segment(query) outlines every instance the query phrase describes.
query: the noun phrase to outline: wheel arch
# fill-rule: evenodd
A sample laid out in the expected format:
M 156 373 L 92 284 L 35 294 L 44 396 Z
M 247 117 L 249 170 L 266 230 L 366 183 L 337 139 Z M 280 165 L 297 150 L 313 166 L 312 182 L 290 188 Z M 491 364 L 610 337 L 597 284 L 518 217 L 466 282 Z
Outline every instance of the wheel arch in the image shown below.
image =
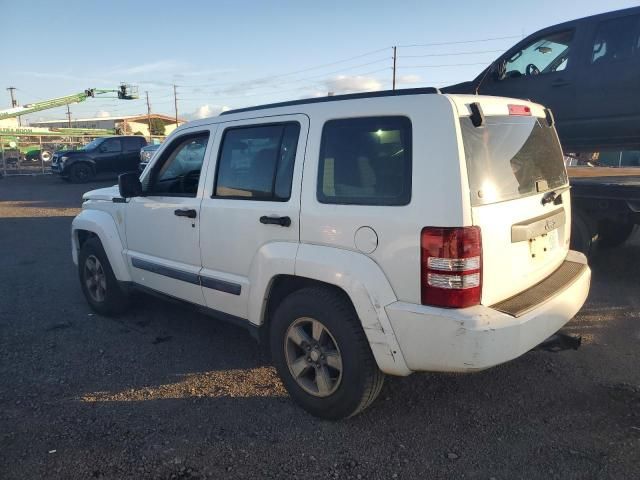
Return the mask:
M 397 299 L 388 281 L 378 265 L 370 258 L 360 253 L 335 248 L 304 244 L 299 246 L 295 262 L 295 272 L 291 274 L 279 274 L 271 277 L 263 294 L 262 308 L 259 320 L 261 327 L 262 335 L 268 335 L 271 316 L 281 301 L 293 292 L 309 286 L 320 286 L 330 289 L 346 297 L 353 307 L 359 319 L 379 368 L 386 373 L 397 375 L 407 375 L 412 372 L 407 367 L 384 307 Z
M 78 265 L 78 253 L 83 243 L 92 236 L 98 237 L 104 249 L 114 274 L 118 281 L 131 281 L 130 274 L 123 253 L 123 243 L 121 239 L 115 222 L 113 218 L 109 213 L 97 210 L 83 210 L 79 215 L 75 217 L 72 223 L 72 254 L 75 265 Z

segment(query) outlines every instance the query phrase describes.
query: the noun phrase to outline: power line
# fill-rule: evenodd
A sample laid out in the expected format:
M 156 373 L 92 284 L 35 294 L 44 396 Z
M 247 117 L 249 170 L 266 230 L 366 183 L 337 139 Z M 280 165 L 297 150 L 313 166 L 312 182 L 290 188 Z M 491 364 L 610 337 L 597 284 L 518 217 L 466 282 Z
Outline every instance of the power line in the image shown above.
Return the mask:
M 486 65 L 486 62 L 480 62 L 476 63 L 470 63 L 452 64 L 448 64 L 426 65 L 413 65 L 399 66 L 398 68 L 408 69 L 411 68 L 431 68 L 452 67 L 467 66 L 482 65 Z
M 210 96 L 186 97 L 181 98 L 181 100 L 189 101 L 204 100 L 212 100 L 214 96 L 216 100 L 224 100 L 253 97 L 258 96 L 277 95 L 283 93 L 308 89 L 313 88 L 315 84 L 319 87 L 326 88 L 326 85 L 314 83 L 291 89 L 272 91 L 274 92 L 263 92 L 232 96 L 218 96 L 214 94 Z M 362 76 L 369 75 L 383 71 L 388 71 L 391 67 L 382 68 L 370 71 L 357 73 L 354 75 Z
M 400 58 L 411 58 L 434 57 L 452 56 L 467 55 L 477 54 L 494 53 L 501 53 L 506 50 L 485 50 L 481 51 L 461 52 L 440 53 L 434 54 L 408 55 L 401 55 Z
M 323 68 L 341 63 L 343 63 L 384 51 L 389 49 L 391 47 L 386 47 L 367 52 L 362 54 L 332 62 L 311 67 L 291 72 L 275 75 L 262 77 L 246 80 L 245 83 L 250 83 L 280 78 Z M 198 84 L 186 84 L 180 86 L 187 87 L 202 87 L 224 85 L 234 84 L 239 82 L 229 81 L 231 82 L 222 82 Z
M 390 58 L 384 58 L 373 61 L 348 67 L 312 76 L 283 81 L 284 84 L 293 84 L 331 75 L 344 72 L 350 70 L 383 62 L 388 62 Z M 258 85 L 254 86 L 246 85 L 252 83 L 249 81 L 242 81 L 244 82 L 239 82 L 235 88 L 242 88 L 252 90 L 263 88 L 273 88 L 271 85 Z M 215 95 L 219 95 L 220 93 L 224 93 L 225 90 L 215 90 L 213 91 L 202 91 L 196 93 L 201 93 Z M 355 75 L 364 75 L 363 72 Z M 385 67 L 384 70 L 388 69 L 391 67 Z
M 441 42 L 418 44 L 398 45 L 399 48 L 426 47 L 431 46 L 451 45 L 458 44 L 465 44 L 474 43 L 485 42 L 510 39 L 521 38 L 521 35 L 513 35 L 511 36 L 497 37 L 480 39 L 460 41 Z

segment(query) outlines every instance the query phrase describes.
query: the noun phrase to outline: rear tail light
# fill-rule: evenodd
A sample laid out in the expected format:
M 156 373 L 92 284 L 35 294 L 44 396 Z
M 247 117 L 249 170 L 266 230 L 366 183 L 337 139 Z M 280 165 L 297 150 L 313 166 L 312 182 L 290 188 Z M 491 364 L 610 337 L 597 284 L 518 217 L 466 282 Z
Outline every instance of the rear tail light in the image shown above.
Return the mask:
M 421 296 L 422 304 L 450 308 L 462 308 L 480 304 L 482 281 L 482 261 L 481 232 L 479 226 L 455 228 L 425 227 L 421 233 Z
M 508 107 L 509 115 L 518 116 L 531 116 L 531 112 L 530 107 L 523 105 L 509 104 Z

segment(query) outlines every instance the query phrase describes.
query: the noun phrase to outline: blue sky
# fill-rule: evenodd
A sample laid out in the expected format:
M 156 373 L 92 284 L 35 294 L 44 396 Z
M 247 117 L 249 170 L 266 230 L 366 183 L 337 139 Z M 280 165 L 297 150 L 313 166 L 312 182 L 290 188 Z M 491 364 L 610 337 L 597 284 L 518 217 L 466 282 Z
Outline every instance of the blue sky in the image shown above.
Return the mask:
M 391 88 L 392 45 L 398 45 L 398 78 L 400 87 L 441 86 L 473 78 L 499 54 L 519 39 L 545 26 L 596 13 L 639 5 L 637 0 L 584 0 L 580 2 L 559 0 L 513 1 L 376 1 L 213 1 L 56 1 L 0 0 L 4 23 L 0 53 L 4 63 L 0 72 L 0 108 L 9 107 L 8 85 L 17 87 L 17 98 L 21 104 L 74 93 L 89 88 L 114 88 L 122 81 L 138 85 L 142 98 L 148 90 L 154 112 L 173 115 L 173 83 L 177 85 L 179 115 L 188 118 L 215 115 L 222 109 L 335 93 Z M 145 100 L 125 101 L 109 98 L 96 98 L 70 107 L 73 118 L 146 113 Z M 55 109 L 30 115 L 27 119 L 63 118 L 67 109 Z

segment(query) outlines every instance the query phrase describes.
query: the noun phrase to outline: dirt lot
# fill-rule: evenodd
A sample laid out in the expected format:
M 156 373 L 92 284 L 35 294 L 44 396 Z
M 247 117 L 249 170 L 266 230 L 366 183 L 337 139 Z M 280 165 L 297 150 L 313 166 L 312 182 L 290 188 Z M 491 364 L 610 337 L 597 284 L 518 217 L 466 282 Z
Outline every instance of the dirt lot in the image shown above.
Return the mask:
M 469 479 L 640 478 L 640 234 L 623 248 L 601 254 L 593 263 L 593 284 L 589 302 L 568 328 L 585 336 L 581 350 L 558 353 L 531 352 L 508 364 L 474 375 L 423 374 L 388 379 L 377 402 L 360 416 L 337 424 L 314 419 L 293 404 L 247 332 L 153 298 L 140 296 L 132 313 L 115 320 L 92 314 L 82 296 L 70 255 L 69 228 L 84 191 L 107 184 L 74 186 L 50 177 L 0 179 L 0 472 L 3 479 L 48 478 L 465 478 Z

